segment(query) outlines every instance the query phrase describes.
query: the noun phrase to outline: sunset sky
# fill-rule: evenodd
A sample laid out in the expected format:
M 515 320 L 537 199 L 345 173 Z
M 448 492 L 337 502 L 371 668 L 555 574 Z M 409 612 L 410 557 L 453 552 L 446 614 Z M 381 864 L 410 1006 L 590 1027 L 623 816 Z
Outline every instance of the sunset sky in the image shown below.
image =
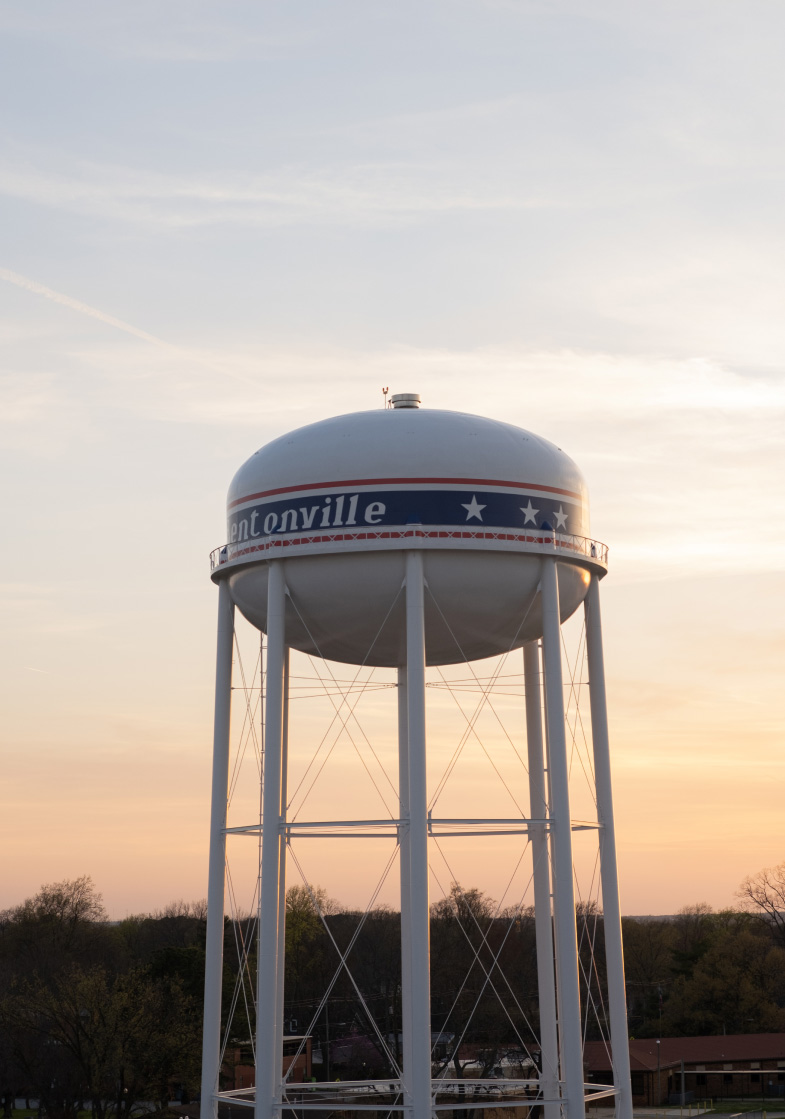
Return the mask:
M 769 0 L 672 0 L 646 6 L 617 0 L 350 0 L 275 2 L 8 0 L 0 7 L 2 111 L 0 294 L 3 466 L 1 907 L 18 903 L 45 882 L 91 874 L 114 917 L 205 894 L 217 591 L 208 579 L 208 551 L 224 542 L 225 491 L 236 468 L 268 439 L 323 417 L 382 405 L 382 386 L 421 393 L 424 406 L 476 412 L 521 425 L 557 443 L 580 464 L 590 487 L 593 535 L 610 545 L 610 572 L 602 587 L 623 911 L 666 914 L 697 900 L 727 907 L 744 875 L 785 859 L 783 498 L 785 396 L 784 7 Z M 363 902 L 362 873 L 318 864 L 314 873 L 339 900 Z M 500 896 L 494 874 L 470 862 L 465 882 Z M 433 700 L 434 759 L 448 742 Z

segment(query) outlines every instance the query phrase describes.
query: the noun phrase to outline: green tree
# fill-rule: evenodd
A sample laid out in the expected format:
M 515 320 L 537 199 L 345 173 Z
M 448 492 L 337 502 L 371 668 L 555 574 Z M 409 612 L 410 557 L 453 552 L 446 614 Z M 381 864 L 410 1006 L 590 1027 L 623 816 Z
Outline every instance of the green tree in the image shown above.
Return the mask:
M 286 891 L 285 972 L 285 999 L 289 1017 L 301 1018 L 312 1007 L 318 1006 L 321 982 L 325 978 L 332 949 L 321 917 L 337 913 L 339 906 L 321 887 L 310 888 L 294 884 Z
M 663 1034 L 675 1036 L 732 1033 L 779 1032 L 785 1029 L 785 1013 L 781 1001 L 785 992 L 785 950 L 772 947 L 768 938 L 749 926 L 735 927 L 731 924 L 717 930 L 689 975 L 678 975 L 663 1013 Z
M 674 934 L 673 921 L 653 918 L 624 918 L 622 922 L 628 1017 L 631 1032 L 637 1037 L 658 1036 L 660 1032 L 660 1012 L 667 1000 L 673 980 L 673 948 Z
M 0 1003 L 0 1018 L 9 1026 L 17 1040 L 17 1060 L 50 1119 L 72 1116 L 89 1098 L 95 1119 L 105 1119 L 111 1112 L 121 1118 L 143 1100 L 154 1098 L 166 1103 L 169 1079 L 193 1081 L 197 1075 L 199 1024 L 197 1007 L 173 980 L 156 981 L 140 966 L 115 976 L 100 966 L 87 969 L 74 965 L 56 977 L 17 979 Z
M 170 1079 L 195 1083 L 198 1077 L 200 1017 L 198 1000 L 184 989 L 187 979 L 196 989 L 199 961 L 194 962 L 183 942 L 162 935 L 187 918 L 192 931 L 201 924 L 193 914 L 169 913 L 156 920 L 145 918 L 116 927 L 109 925 L 101 898 L 88 876 L 46 885 L 33 897 L 0 914 L 0 1053 L 5 1063 L 4 1079 L 12 1069 L 14 1083 L 38 1098 L 50 1119 L 70 1119 L 90 1100 L 97 1119 L 112 1111 L 122 1115 L 142 1099 L 168 1099 Z M 160 937 L 128 935 L 130 926 L 149 932 L 152 923 Z M 197 939 L 189 945 L 197 955 L 201 950 Z

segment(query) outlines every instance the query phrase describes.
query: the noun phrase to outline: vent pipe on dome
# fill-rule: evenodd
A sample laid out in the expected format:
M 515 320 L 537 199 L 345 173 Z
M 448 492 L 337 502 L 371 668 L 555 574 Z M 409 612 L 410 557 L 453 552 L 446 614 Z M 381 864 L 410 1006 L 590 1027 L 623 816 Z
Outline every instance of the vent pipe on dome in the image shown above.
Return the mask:
M 394 409 L 414 409 L 419 408 L 421 399 L 419 394 L 415 393 L 400 393 L 392 396 L 391 401 Z

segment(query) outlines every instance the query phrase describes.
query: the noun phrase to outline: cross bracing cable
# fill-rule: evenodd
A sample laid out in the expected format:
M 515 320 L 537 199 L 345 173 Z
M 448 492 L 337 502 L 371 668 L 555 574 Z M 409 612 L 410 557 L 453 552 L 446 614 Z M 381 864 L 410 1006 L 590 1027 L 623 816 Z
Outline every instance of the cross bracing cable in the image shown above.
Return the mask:
M 235 644 L 237 652 L 238 665 L 242 681 L 242 689 L 245 705 L 244 725 L 248 725 L 247 739 L 253 740 L 257 762 L 260 767 L 261 761 L 260 748 L 256 730 L 256 717 L 261 699 L 262 692 L 261 687 L 252 710 L 251 705 L 251 696 L 256 689 L 252 686 L 248 686 L 246 679 L 244 663 L 235 631 Z M 251 680 L 255 680 L 257 671 L 261 671 L 261 661 L 262 651 L 260 647 L 252 675 Z
M 346 728 L 346 723 L 342 720 L 339 707 L 334 709 L 332 718 L 297 785 L 287 808 L 293 810 L 291 817 L 292 822 L 296 821 L 333 752 Z M 299 806 L 294 810 L 297 795 L 304 784 L 312 768 L 315 764 L 336 723 L 341 723 L 334 735 L 332 743 L 303 795 Z M 345 704 L 352 715 L 364 692 L 360 690 L 353 706 Z M 381 798 L 386 810 L 392 815 L 383 797 Z M 347 731 L 347 737 L 352 741 L 351 736 Z M 356 744 L 352 743 L 356 751 Z
M 402 592 L 402 586 L 396 593 L 387 611 L 370 644 L 367 653 L 358 667 L 351 685 L 355 684 L 388 620 Z M 315 639 L 290 594 L 290 600 L 329 674 L 333 686 L 338 685 L 338 681 L 328 661 L 321 653 L 318 643 Z M 363 728 L 355 717 L 359 729 L 375 758 L 394 795 L 397 795 L 395 788 L 385 770 Z M 373 669 L 370 675 L 359 687 L 359 699 L 368 690 L 373 673 Z M 320 674 L 315 660 L 311 657 L 311 662 L 318 677 L 324 688 L 324 679 Z M 339 688 L 335 694 L 325 688 L 325 695 L 339 694 L 343 696 L 347 695 L 349 690 Z M 383 685 L 375 684 L 373 690 L 379 687 L 395 687 L 391 684 Z M 349 717 L 352 717 L 357 703 L 349 709 Z M 334 705 L 337 714 L 340 718 L 340 706 Z M 348 732 L 348 719 L 343 725 Z M 358 690 L 352 686 L 351 691 Z
M 237 947 L 239 938 L 238 956 L 239 964 L 220 1052 L 219 1069 L 223 1063 L 226 1049 L 230 1036 L 240 992 L 242 990 L 254 1058 L 255 1063 L 255 1041 L 250 1009 L 248 1005 L 245 982 L 246 976 L 251 994 L 251 1002 L 255 1013 L 256 1009 L 253 980 L 250 973 L 249 954 L 255 930 L 256 918 L 252 916 L 247 937 L 243 937 L 230 866 L 227 858 L 226 865 L 226 876 L 230 907 L 230 917 Z M 254 908 L 256 897 L 256 888 L 252 900 L 252 913 Z
M 565 714 L 565 728 L 572 746 L 571 763 L 573 757 L 577 756 L 593 800 L 596 807 L 596 791 L 593 786 L 593 768 L 589 759 L 588 772 L 581 753 L 581 742 L 587 754 L 589 749 L 583 720 L 580 713 L 580 695 L 583 682 L 581 678 L 586 661 L 585 624 L 581 630 L 574 661 L 570 662 L 563 631 L 560 637 L 569 680 L 564 686 L 569 689 L 568 705 Z M 584 980 L 586 994 L 584 1006 L 583 1027 L 584 1041 L 588 1030 L 589 1015 L 592 1010 L 601 1036 L 607 1048 L 606 1032 L 607 1012 L 604 1003 L 595 950 L 596 930 L 599 912 L 594 913 L 595 926 L 593 935 L 589 935 L 587 915 L 583 911 L 578 954 L 579 968 Z M 599 854 L 598 849 L 589 888 L 589 905 L 593 897 L 596 883 L 599 891 L 599 881 L 596 876 Z M 573 878 L 575 883 L 578 906 L 585 906 L 576 870 L 573 864 Z M 589 974 L 586 973 L 586 966 L 580 954 L 580 949 L 585 942 L 588 946 L 590 955 Z M 592 977 L 596 980 L 597 999 L 592 988 Z M 552 869 L 552 852 L 548 853 Z M 576 913 L 576 935 L 578 930 Z M 579 743 L 578 728 L 581 733 Z
M 481 688 L 461 687 L 454 687 L 451 682 L 433 681 L 427 681 L 425 686 L 429 689 L 438 690 L 448 690 L 456 694 L 463 693 L 473 695 L 482 690 Z M 510 692 L 502 693 L 503 698 L 525 698 L 525 692 L 516 693 Z
M 467 722 L 467 726 L 460 738 L 436 788 L 431 797 L 428 807 L 432 811 L 439 799 L 442 792 L 453 772 L 459 760 L 465 745 L 472 733 L 477 737 L 474 726 L 486 702 L 486 689 L 483 689 L 483 697 L 479 702 L 471 716 L 467 716 L 456 700 L 456 704 Z M 450 691 L 448 683 L 444 681 L 445 686 Z
M 471 719 L 467 716 L 452 690 L 447 687 L 461 713 L 467 721 L 467 728 L 460 742 L 460 750 L 456 751 L 438 787 L 431 800 L 429 807 L 433 808 L 437 802 L 460 757 L 464 745 L 470 735 L 474 736 L 509 795 L 522 818 L 525 814 L 517 799 L 499 770 L 493 758 L 476 730 L 476 722 L 480 712 L 485 703 L 479 705 Z M 493 711 L 493 707 L 486 694 L 487 706 Z M 513 750 L 520 759 L 517 750 Z
M 475 948 L 459 917 L 458 924 L 473 953 L 474 958 L 449 1011 L 442 1029 L 446 1029 L 449 1019 L 468 980 L 475 962 L 479 964 L 486 976 L 486 980 L 475 1002 L 455 1050 L 459 1049 L 486 988 L 489 984 L 509 1021 L 521 1045 L 529 1057 L 532 1057 L 492 979 L 494 969 L 498 970 L 525 1024 L 534 1037 L 536 1034 L 505 973 L 498 961 L 515 922 L 521 914 L 524 900 L 530 889 L 533 879 L 533 871 L 525 887 L 520 901 L 513 909 L 504 938 L 495 955 L 487 939 L 487 933 L 483 932 L 471 907 L 466 907 L 481 937 L 480 948 Z M 529 846 L 529 841 L 527 840 L 509 879 L 491 922 L 499 919 L 502 905 Z M 454 882 L 463 897 L 463 892 L 454 877 L 454 873 L 437 839 L 436 846 Z M 489 970 L 482 962 L 479 953 L 484 944 L 493 957 Z M 432 865 L 430 869 L 445 898 L 447 894 Z
M 347 963 L 348 957 L 381 891 L 399 851 L 397 842 L 345 951 L 341 952 L 330 929 L 316 895 L 290 843 L 290 855 L 297 868 L 330 940 L 339 956 L 339 964 L 318 1007 L 311 1020 L 295 1057 L 290 1064 L 290 1069 L 294 1067 L 295 1062 L 304 1049 L 306 1037 L 311 1034 L 321 1012 L 328 1000 L 330 994 L 342 971 L 345 971 L 351 983 L 386 1056 L 397 1076 L 401 1075 L 400 1067 L 384 1039 Z M 283 1082 L 288 1079 L 288 1070 Z
M 580 691 L 584 684 L 581 678 L 586 664 L 587 654 L 585 636 L 585 621 L 582 626 L 574 666 L 570 666 L 563 632 L 562 640 L 568 672 L 570 678 L 568 686 L 570 690 L 565 718 L 565 722 L 573 744 L 569 762 L 569 771 L 571 775 L 573 758 L 576 752 L 589 790 L 596 808 L 596 785 L 592 759 L 589 750 L 588 741 L 580 707 Z M 579 746 L 576 731 L 580 723 L 581 738 L 586 756 L 586 764 L 584 764 L 583 755 Z M 569 725 L 570 708 L 574 701 L 574 713 L 573 726 Z M 580 655 L 581 664 L 579 669 L 577 663 Z
M 502 674 L 497 677 L 495 673 L 488 676 L 483 676 L 476 674 L 466 677 L 453 678 L 453 684 L 472 684 L 476 683 L 481 685 L 490 680 L 496 680 L 496 686 L 514 686 L 501 684 L 497 681 L 506 679 L 515 680 L 519 685 L 524 675 L 520 672 L 511 672 Z
M 574 867 L 573 874 L 579 904 L 584 906 L 583 918 L 578 947 L 580 969 L 585 982 L 586 992 L 583 1032 L 585 1041 L 588 1032 L 590 1013 L 593 1012 L 601 1036 L 607 1047 L 607 1015 L 595 950 L 599 911 L 594 911 L 594 926 L 590 935 L 588 927 L 588 913 L 585 908 L 594 902 L 595 882 L 599 899 L 599 881 L 597 877 L 599 854 L 598 848 L 590 883 L 587 902 L 583 902 L 579 880 Z M 569 684 L 570 696 L 565 717 L 566 728 L 572 744 L 570 763 L 571 770 L 573 758 L 577 756 L 596 809 L 597 801 L 593 767 L 580 705 L 583 684 L 582 677 L 586 662 L 585 621 L 582 626 L 574 660 L 571 665 L 562 633 L 562 644 L 570 678 Z M 588 944 L 590 958 L 587 972 L 580 951 L 584 943 Z M 592 979 L 596 980 L 596 999 L 592 987 Z M 584 751 L 587 759 L 584 764 Z
M 326 688 L 305 695 L 297 694 L 302 691 L 315 686 L 314 676 L 304 676 L 298 678 L 309 682 L 304 684 L 290 684 L 290 696 L 297 699 L 310 698 L 321 698 L 327 694 L 349 694 L 353 691 L 360 690 L 368 691 L 381 690 L 388 690 L 397 686 L 393 683 L 378 682 L 369 688 L 364 682 L 353 687 L 351 681 L 344 683 L 337 679 L 335 692 L 331 692 Z M 250 693 L 260 691 L 259 687 L 255 685 L 244 689 Z M 231 690 L 243 690 L 238 687 Z
M 607 1025 L 607 1011 L 604 1004 L 602 989 L 596 957 L 595 946 L 600 911 L 596 906 L 591 915 L 593 919 L 593 928 L 589 934 L 587 909 L 591 906 L 593 898 L 587 902 L 583 904 L 582 921 L 583 925 L 579 947 L 584 943 L 584 934 L 588 943 L 590 956 L 588 974 L 579 950 L 578 956 L 580 971 L 586 986 L 586 995 L 583 1034 L 585 1043 L 588 1030 L 590 1007 L 600 1033 L 600 1038 L 609 1057 L 610 1055 Z M 592 990 L 592 978 L 596 979 L 597 995 L 599 1006 Z M 594 874 L 590 891 L 593 887 Z
M 306 699 L 323 698 L 326 696 L 338 695 L 344 697 L 347 695 L 359 693 L 364 694 L 377 691 L 395 689 L 397 685 L 394 683 L 377 682 L 372 685 L 365 683 L 355 688 L 349 687 L 345 689 L 342 688 L 332 691 L 327 687 L 309 694 L 301 695 L 302 694 L 290 695 L 290 699 L 301 700 Z
M 466 1020 L 458 1041 L 453 1044 L 453 1052 L 457 1054 L 460 1050 L 473 1018 L 483 998 L 486 988 L 490 987 L 513 1030 L 525 1054 L 532 1060 L 532 1056 L 527 1044 L 523 1039 L 515 1023 L 492 978 L 494 967 L 499 970 L 505 981 L 524 1022 L 535 1038 L 536 1033 L 510 987 L 498 963 L 498 953 L 492 960 L 489 968 L 486 968 L 481 959 L 462 923 L 458 919 L 458 924 L 473 953 L 475 958 L 457 994 L 446 1019 L 443 1029 L 444 1031 L 468 980 L 475 962 L 479 964 L 485 976 L 483 985 L 476 997 L 475 1002 Z M 514 916 L 511 920 L 499 951 L 501 952 L 517 917 Z M 483 937 L 483 943 L 487 944 L 487 940 Z
M 604 999 L 595 950 L 597 932 L 600 913 L 599 903 L 592 911 L 593 927 L 590 934 L 588 926 L 589 909 L 595 900 L 595 882 L 597 904 L 599 900 L 600 880 L 598 873 L 600 852 L 598 848 L 595 858 L 594 866 L 589 887 L 589 896 L 585 903 L 581 897 L 580 885 L 574 870 L 574 877 L 580 904 L 583 908 L 583 917 L 578 956 L 581 970 L 586 984 L 586 1011 L 584 1019 L 584 1043 L 588 1032 L 589 1004 L 591 1004 L 601 1037 L 609 1056 L 608 1025 L 608 1014 Z M 584 942 L 584 937 L 588 945 L 590 957 L 588 975 L 579 951 Z M 596 982 L 597 997 L 599 1006 L 592 992 L 592 977 Z
M 475 733 L 473 725 L 482 709 L 487 703 L 509 741 L 525 772 L 529 771 L 516 749 L 501 719 L 490 701 L 490 695 L 495 681 L 504 666 L 506 658 L 515 646 L 520 632 L 524 625 L 534 602 L 532 597 L 514 634 L 507 651 L 502 657 L 490 679 L 488 686 L 481 689 L 482 695 L 472 722 L 459 743 L 447 769 L 429 803 L 429 808 L 433 809 L 439 798 L 449 776 L 455 767 L 470 733 Z M 467 667 L 475 680 L 479 680 L 472 667 L 471 662 L 462 647 L 431 589 L 426 582 L 426 590 L 434 604 Z M 499 776 L 517 807 L 517 801 L 497 770 Z M 488 754 L 492 767 L 497 768 Z M 484 745 L 480 743 L 484 750 Z
M 431 592 L 431 597 L 435 604 L 439 612 L 442 616 L 444 622 L 447 627 L 450 631 L 457 646 L 465 660 L 469 669 L 473 676 L 477 680 L 480 690 L 484 693 L 481 701 L 477 708 L 482 706 L 486 701 L 488 702 L 494 715 L 497 719 L 502 727 L 506 735 L 506 729 L 503 724 L 493 704 L 488 700 L 488 694 L 493 686 L 496 676 L 500 675 L 501 667 L 505 661 L 501 661 L 497 669 L 495 674 L 491 678 L 490 682 L 490 686 L 487 687 L 479 683 L 479 679 L 474 672 L 465 654 L 461 648 L 460 643 L 452 632 L 447 621 L 442 612 L 432 593 Z M 447 780 L 451 774 L 454 769 L 456 764 L 464 745 L 468 738 L 471 733 L 476 733 L 474 730 L 473 723 L 468 719 L 464 712 L 464 717 L 467 718 L 467 722 L 469 722 L 469 728 L 465 731 L 459 744 L 455 752 L 452 757 L 445 773 L 436 792 L 433 797 L 431 802 L 431 806 L 435 803 L 439 796 L 445 785 Z M 499 773 L 497 768 L 495 765 L 493 766 L 505 787 L 507 787 L 506 783 Z M 528 772 L 528 769 L 519 754 L 518 756 L 525 771 Z M 490 974 L 488 974 L 486 979 L 486 983 L 491 982 L 491 986 L 493 987 L 490 976 Z M 520 629 L 524 623 L 526 615 L 525 614 L 518 631 L 520 633 Z M 511 644 L 511 648 L 515 644 L 515 640 L 517 640 L 517 633 Z M 450 686 L 449 683 L 445 680 L 445 685 L 449 690 Z M 476 713 L 475 711 L 474 721 L 476 721 L 477 714 L 479 713 L 479 709 Z M 531 1026 L 528 1022 L 524 1014 L 524 1020 L 526 1020 L 529 1027 L 531 1030 Z M 507 983 L 509 989 L 509 984 L 507 981 L 506 976 L 504 976 L 505 981 Z M 519 1009 L 522 1013 L 522 1007 L 521 1009 L 519 1005 Z M 507 792 L 510 792 L 509 787 Z M 514 802 L 515 800 L 514 796 L 513 798 Z M 501 975 L 504 975 L 503 971 Z M 533 1029 L 531 1033 L 534 1033 Z M 457 705 L 460 707 L 460 704 Z M 512 793 L 509 794 L 512 796 Z M 515 752 L 517 753 L 517 749 Z M 493 765 L 493 761 L 491 764 Z M 482 962 L 478 960 L 478 962 Z M 498 991 L 497 996 L 498 998 Z M 527 612 L 528 615 L 528 609 Z
M 261 749 L 257 738 L 255 720 L 261 700 L 261 690 L 252 710 L 250 696 L 253 689 L 249 689 L 247 685 L 243 660 L 235 628 L 234 635 L 234 643 L 238 667 L 242 682 L 242 688 L 232 688 L 233 692 L 239 690 L 243 692 L 245 707 L 243 721 L 239 735 L 239 746 L 236 752 L 228 792 L 227 804 L 231 803 L 249 740 L 253 741 L 258 773 L 261 777 Z M 255 679 L 257 670 L 260 666 L 260 660 L 257 659 L 252 679 Z
M 567 692 L 565 705 L 565 725 L 572 744 L 572 748 L 568 763 L 568 773 L 571 777 L 576 744 L 575 731 L 575 723 L 579 709 L 579 694 L 576 690 L 575 681 L 575 674 L 583 640 L 583 630 L 582 628 L 575 654 L 575 663 L 571 664 L 563 630 L 560 630 L 560 639 L 562 654 L 562 661 L 566 668 L 567 679 L 563 683 L 563 690 Z M 570 721 L 573 709 L 573 703 L 576 714 L 572 727 Z
M 607 1022 L 607 1012 L 605 1007 L 596 959 L 595 944 L 596 929 L 599 916 L 599 911 L 594 912 L 595 924 L 595 936 L 589 936 L 585 906 L 576 869 L 573 862 L 573 880 L 575 885 L 577 898 L 575 917 L 576 925 L 576 939 L 578 932 L 578 907 L 583 907 L 582 918 L 581 938 L 577 945 L 579 972 L 583 977 L 586 988 L 586 994 L 585 1005 L 586 1013 L 583 1018 L 582 1030 L 585 1043 L 588 1024 L 589 1005 L 591 1005 L 604 1045 L 608 1049 L 608 1042 L 606 1038 L 607 1031 L 603 1019 Z M 585 964 L 580 954 L 580 949 L 586 937 L 590 953 L 590 975 L 587 979 Z M 589 905 L 594 891 L 595 881 L 599 892 L 599 880 L 596 876 L 599 856 L 598 848 L 589 889 L 590 898 Z M 591 989 L 591 976 L 596 977 L 598 996 L 602 1017 L 598 1012 L 597 1002 Z M 554 872 L 553 853 L 549 845 L 547 854 L 551 876 Z M 574 733 L 568 722 L 565 714 L 566 729 L 570 736 L 575 748 L 577 745 Z M 568 672 L 572 671 L 567 660 Z M 574 675 L 573 684 L 567 685 L 574 689 Z M 582 653 L 585 659 L 585 647 Z
M 256 1003 L 253 979 L 250 972 L 250 950 L 257 917 L 252 917 L 248 937 L 243 936 L 242 925 L 242 920 L 236 903 L 236 899 L 229 869 L 227 864 L 227 873 L 229 884 L 231 917 L 235 939 L 235 944 L 238 955 L 239 966 L 228 1021 L 232 1022 L 238 999 L 238 991 L 242 990 L 249 1032 L 252 1039 L 252 1046 L 255 1052 L 255 1040 L 253 1036 L 253 1027 L 246 986 L 246 977 L 251 996 L 251 1003 L 255 1015 L 256 1009 Z
M 332 718 L 309 762 L 297 786 L 291 796 L 286 810 L 292 809 L 298 793 L 320 753 L 333 727 L 338 720 L 338 713 L 334 710 Z M 339 730 L 328 753 L 327 758 L 332 751 L 340 736 L 341 731 Z M 317 772 L 316 777 L 317 779 L 328 759 L 325 759 Z M 305 795 L 304 799 L 306 799 L 313 785 L 313 781 Z M 296 819 L 298 814 L 302 807 L 302 804 L 292 818 Z
M 555 1066 L 547 1056 L 543 1048 L 541 1048 L 541 1068 L 544 1073 L 546 1070 L 545 1063 L 547 1059 L 547 1071 L 553 1075 L 557 1081 L 559 1077 L 558 1058 L 558 1052 L 556 1055 L 556 1061 Z M 543 859 L 548 865 L 550 857 L 547 844 L 545 844 L 533 861 L 532 872 L 532 880 Z M 539 972 L 538 975 L 538 988 L 537 992 L 538 1000 L 538 1011 L 540 1011 L 541 1005 L 539 983 Z M 551 952 L 549 963 L 552 972 L 555 961 L 553 952 Z M 551 920 L 550 898 L 548 898 L 548 915 Z
M 453 691 L 471 693 L 484 692 L 488 684 L 492 685 L 495 692 L 505 698 L 524 698 L 525 690 L 523 686 L 523 676 L 521 672 L 503 673 L 497 667 L 496 674 L 489 676 L 482 676 L 478 674 L 467 677 L 451 677 L 446 683 L 441 681 L 428 681 L 425 686 L 435 689 L 443 689 L 448 688 Z
M 258 916 L 257 896 L 259 887 L 259 874 L 257 873 L 250 913 L 247 935 L 243 935 L 242 924 L 229 862 L 227 855 L 225 866 L 226 885 L 229 898 L 230 914 L 238 957 L 238 971 L 232 995 L 220 1056 L 219 1068 L 223 1062 L 235 1015 L 240 992 L 242 991 L 248 1025 L 252 1051 L 255 1063 L 255 1039 L 247 993 L 250 990 L 251 1005 L 256 1013 L 255 985 L 250 970 L 250 951 L 254 940 Z M 262 634 L 253 680 L 258 669 L 260 679 L 259 692 L 262 699 L 264 688 L 264 639 Z M 259 759 L 261 774 L 263 778 L 264 724 L 261 719 Z M 249 691 L 258 689 L 244 687 L 247 707 Z M 238 660 L 242 666 L 241 652 L 237 645 Z M 262 784 L 260 780 L 260 806 Z M 242 671 L 244 686 L 246 681 Z
M 363 728 L 353 713 L 364 693 L 362 689 L 357 696 L 354 705 L 350 705 L 345 699 L 343 704 L 333 704 L 336 718 L 342 723 L 341 733 L 346 733 L 391 819 L 396 818 L 385 797 L 369 769 L 349 728 L 349 720 L 353 718 L 396 799 L 398 798 L 398 793 Z M 385 615 L 372 640 L 366 654 L 355 675 L 355 682 L 366 664 L 402 592 L 402 586 L 396 593 Z M 294 599 L 289 592 L 289 600 L 328 672 L 334 686 L 336 681 L 328 661 L 323 657 L 318 643 L 311 632 Z M 296 819 L 337 742 L 337 737 L 305 794 L 293 818 Z M 299 782 L 291 803 L 305 780 L 305 776 Z M 346 719 L 340 711 L 345 705 L 349 709 Z M 316 664 L 312 662 L 318 675 Z
M 237 662 L 242 680 L 242 687 L 232 689 L 243 692 L 245 703 L 245 711 L 242 725 L 238 736 L 238 745 L 235 755 L 228 790 L 227 807 L 231 804 L 238 782 L 249 739 L 253 741 L 259 779 L 262 780 L 263 762 L 263 720 L 260 718 L 260 728 L 257 736 L 256 719 L 262 709 L 263 691 L 261 686 L 257 689 L 255 685 L 248 686 L 246 678 L 242 654 L 235 629 L 234 638 Z M 254 674 L 251 679 L 255 680 L 257 672 L 263 684 L 262 643 L 254 670 Z M 250 703 L 250 695 L 258 690 L 259 694 L 252 710 Z
M 496 964 L 496 958 L 492 961 L 490 969 L 486 969 L 479 956 L 479 949 L 475 948 L 461 921 L 457 918 L 458 925 L 464 937 L 472 950 L 474 958 L 448 1012 L 440 1032 L 445 1032 L 460 997 L 468 981 L 475 962 L 479 963 L 486 976 L 486 982 L 477 997 L 474 1005 L 465 1023 L 463 1031 L 458 1041 L 454 1046 L 453 1051 L 458 1051 L 483 996 L 485 988 L 489 981 L 497 1000 L 527 1055 L 531 1055 L 498 991 L 490 978 Z M 502 973 L 508 988 L 525 1023 L 535 1037 L 536 1035 L 525 1013 L 520 1006 L 505 977 Z M 431 873 L 442 891 L 445 898 L 448 896 L 435 872 L 431 866 Z M 515 914 L 511 919 L 507 935 L 512 927 L 519 914 Z M 483 938 L 480 949 L 483 942 L 492 951 L 480 929 Z M 506 942 L 506 935 L 500 950 Z
M 530 845 L 528 838 L 513 869 L 493 915 L 493 920 L 509 915 L 512 922 L 521 916 L 525 899 L 532 885 L 533 879 L 533 871 L 529 876 L 522 893 L 520 901 L 509 910 L 505 912 L 503 908 L 504 902 L 511 888 L 516 875 Z M 436 846 L 454 883 L 463 897 L 464 892 L 455 878 L 453 869 L 448 860 L 440 843 L 435 839 Z M 486 940 L 485 936 L 479 928 L 473 911 L 469 906 L 469 911 L 484 940 Z M 436 878 L 435 872 L 431 866 L 431 870 Z M 514 993 L 510 990 L 511 995 L 515 998 Z
M 235 629 L 234 638 L 237 661 L 243 686 L 237 690 L 243 691 L 245 706 L 244 717 L 239 736 L 239 746 L 235 753 L 234 763 L 227 796 L 227 809 L 231 803 L 236 787 L 249 740 L 253 741 L 260 783 L 263 772 L 263 725 L 258 738 L 256 732 L 256 718 L 261 708 L 263 689 L 263 642 L 261 643 L 252 678 L 254 681 L 258 670 L 260 678 L 259 694 L 252 709 L 250 697 L 257 689 L 248 685 L 240 646 Z M 229 862 L 227 857 L 225 872 L 232 924 L 239 965 L 227 1019 L 227 1025 L 222 1044 L 220 1062 L 224 1057 L 235 1015 L 240 994 L 242 994 L 253 1049 L 254 1042 L 250 1008 L 248 1001 L 248 988 L 251 994 L 251 1002 L 255 1009 L 254 984 L 250 973 L 249 956 L 255 919 L 252 923 L 248 943 L 244 940 Z M 255 905 L 258 874 L 251 908 Z
M 367 689 L 363 688 L 357 693 L 357 699 L 353 705 L 349 705 L 342 694 L 343 703 L 337 704 L 333 703 L 335 714 L 331 727 L 336 719 L 341 721 L 341 726 L 331 748 L 330 753 L 340 739 L 341 735 L 345 733 L 367 773 L 391 819 L 394 818 L 394 814 L 370 770 L 356 742 L 349 729 L 349 719 L 355 722 L 373 757 L 390 787 L 394 796 L 397 797 L 397 792 L 363 727 L 355 713 L 357 706 Z M 306 792 L 294 818 L 301 812 L 307 798 L 326 763 L 328 754 Z M 330 697 L 334 694 L 325 689 L 325 695 Z M 348 709 L 345 719 L 342 713 L 343 708 Z

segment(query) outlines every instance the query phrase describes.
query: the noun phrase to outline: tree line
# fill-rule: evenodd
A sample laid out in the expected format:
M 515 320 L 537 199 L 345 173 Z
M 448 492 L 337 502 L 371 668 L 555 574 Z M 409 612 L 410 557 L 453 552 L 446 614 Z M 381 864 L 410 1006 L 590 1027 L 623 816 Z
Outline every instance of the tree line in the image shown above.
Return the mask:
M 0 913 L 0 1089 L 6 1101 L 22 1095 L 35 1100 L 49 1119 L 74 1119 L 87 1107 L 96 1119 L 124 1118 L 141 1107 L 163 1111 L 174 1096 L 186 1101 L 198 1094 L 206 921 L 205 903 L 176 902 L 160 911 L 110 922 L 94 884 L 87 877 L 48 885 L 20 905 Z M 704 904 L 689 906 L 670 917 L 623 918 L 629 1030 L 634 1037 L 785 1031 L 785 863 L 744 880 L 738 908 L 716 912 Z M 383 906 L 366 914 L 340 906 L 322 891 L 295 885 L 287 893 L 285 996 L 285 1033 L 311 1033 L 323 1061 L 313 1069 L 318 1077 L 390 1076 L 401 1059 L 400 914 Z M 435 1059 L 460 1078 L 470 1061 L 486 1076 L 500 1059 L 536 1057 L 539 1029 L 534 910 L 501 910 L 482 891 L 453 884 L 449 895 L 431 906 L 432 1023 Z M 255 970 L 254 917 L 226 922 L 223 1011 L 230 1052 L 246 1053 L 255 1029 L 253 990 Z M 603 915 L 596 904 L 578 906 L 578 932 L 587 1038 L 606 1037 Z M 349 966 L 335 971 L 342 955 Z
M 716 912 L 705 904 L 690 905 L 671 918 L 628 918 L 623 921 L 626 983 L 630 1032 L 638 1037 L 687 1036 L 785 1031 L 785 862 L 744 879 L 737 892 L 740 907 Z

